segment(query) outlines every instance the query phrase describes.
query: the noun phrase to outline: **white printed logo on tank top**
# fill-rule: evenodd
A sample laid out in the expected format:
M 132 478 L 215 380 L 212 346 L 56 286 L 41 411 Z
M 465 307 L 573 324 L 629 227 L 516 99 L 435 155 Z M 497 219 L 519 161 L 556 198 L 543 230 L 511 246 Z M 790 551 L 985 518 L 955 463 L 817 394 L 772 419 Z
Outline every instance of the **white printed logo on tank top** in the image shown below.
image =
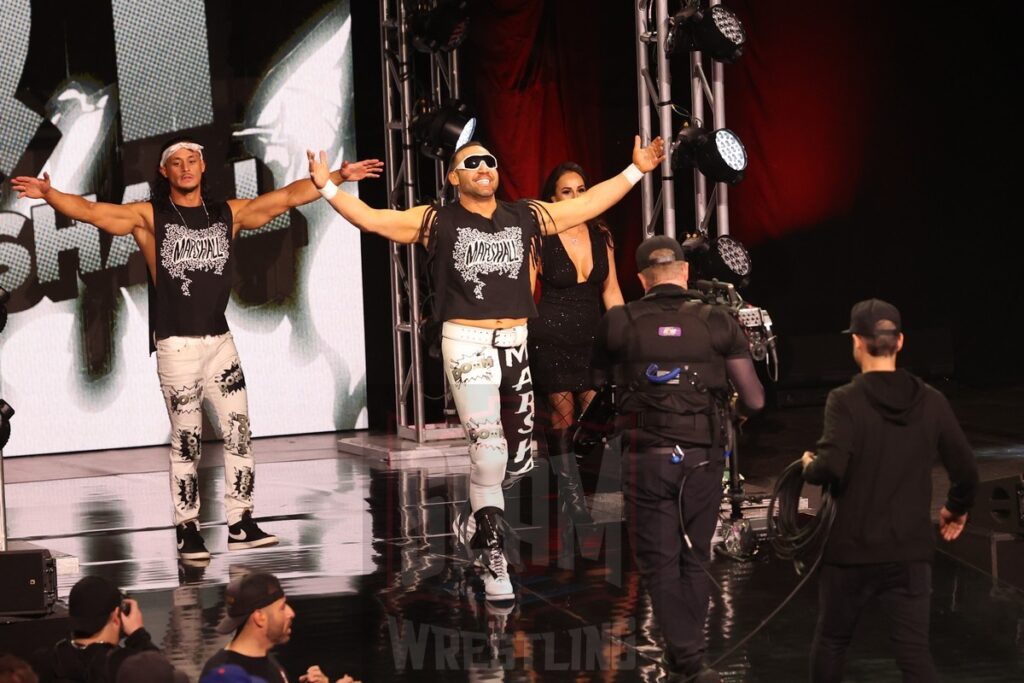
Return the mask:
M 483 232 L 474 228 L 457 227 L 457 238 L 453 252 L 454 266 L 465 282 L 474 283 L 474 295 L 479 301 L 484 299 L 483 291 L 484 283 L 479 279 L 481 275 L 495 274 L 504 275 L 512 279 L 517 279 L 523 262 L 524 252 L 522 229 L 517 226 L 509 226 L 496 233 Z
M 201 229 L 189 229 L 181 225 L 170 223 L 167 227 L 161 250 L 161 265 L 171 277 L 181 281 L 182 296 L 190 296 L 190 286 L 192 281 L 186 273 L 198 271 L 212 271 L 222 276 L 229 257 L 230 245 L 227 226 L 219 220 L 207 228 Z

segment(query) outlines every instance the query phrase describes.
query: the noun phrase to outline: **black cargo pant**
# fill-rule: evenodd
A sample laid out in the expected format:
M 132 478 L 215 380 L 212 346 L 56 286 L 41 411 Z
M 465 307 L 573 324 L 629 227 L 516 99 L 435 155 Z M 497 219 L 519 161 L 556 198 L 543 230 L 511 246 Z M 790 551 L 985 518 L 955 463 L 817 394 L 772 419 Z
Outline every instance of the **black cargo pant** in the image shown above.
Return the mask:
M 890 622 L 890 638 L 905 682 L 930 682 L 939 680 L 928 648 L 931 588 L 931 564 L 927 562 L 895 562 L 863 565 L 845 565 L 823 564 L 819 576 L 819 614 L 811 654 L 811 679 L 813 683 L 829 683 L 843 679 L 846 651 L 863 610 L 872 599 L 879 599 Z
M 700 664 L 706 647 L 704 631 L 710 596 L 711 582 L 697 562 L 708 562 L 723 495 L 722 488 L 724 458 L 722 449 L 686 448 L 684 463 L 676 464 L 671 461 L 671 449 L 636 450 L 629 448 L 623 458 L 623 491 L 630 537 L 640 571 L 650 595 L 655 617 L 666 642 L 666 653 L 675 667 L 687 672 Z M 678 504 L 679 488 L 688 470 L 683 497 L 683 520 L 693 548 L 687 548 L 682 536 Z M 710 461 L 706 467 L 690 469 L 705 460 Z

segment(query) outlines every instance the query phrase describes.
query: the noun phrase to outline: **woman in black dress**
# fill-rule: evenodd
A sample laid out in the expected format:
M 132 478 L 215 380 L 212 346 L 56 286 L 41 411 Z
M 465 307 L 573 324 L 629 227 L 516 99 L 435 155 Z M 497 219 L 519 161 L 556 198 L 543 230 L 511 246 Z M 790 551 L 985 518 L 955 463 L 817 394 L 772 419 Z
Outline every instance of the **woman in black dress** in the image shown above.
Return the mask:
M 529 321 L 529 355 L 535 389 L 547 399 L 549 419 L 542 422 L 550 463 L 559 479 L 560 507 L 576 521 L 588 521 L 571 444 L 571 430 L 576 418 L 595 396 L 589 373 L 594 334 L 604 309 L 624 303 L 616 275 L 612 237 L 608 227 L 599 218 L 570 228 L 544 240 L 540 273 L 541 297 L 538 306 L 538 317 Z M 554 202 L 575 198 L 587 190 L 588 180 L 582 168 L 574 162 L 564 162 L 551 172 L 542 189 L 542 199 Z

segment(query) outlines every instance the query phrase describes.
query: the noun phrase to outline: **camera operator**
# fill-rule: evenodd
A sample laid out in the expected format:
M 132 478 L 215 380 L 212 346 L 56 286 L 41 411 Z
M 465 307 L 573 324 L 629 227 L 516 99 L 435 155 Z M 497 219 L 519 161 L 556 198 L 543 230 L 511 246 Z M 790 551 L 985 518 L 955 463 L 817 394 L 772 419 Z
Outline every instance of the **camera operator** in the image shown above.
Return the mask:
M 41 683 L 89 683 L 114 682 L 120 665 L 128 656 L 142 651 L 157 650 L 144 626 L 142 612 L 135 600 L 124 598 L 119 589 L 104 577 L 86 576 L 77 582 L 71 589 L 68 601 L 68 610 L 72 632 L 71 637 L 36 652 L 33 658 L 33 664 Z
M 896 367 L 896 356 L 903 346 L 900 312 L 893 305 L 875 298 L 854 305 L 849 329 L 843 331 L 852 335 L 853 358 L 862 370 L 853 381 L 830 392 L 826 403 L 823 432 L 814 451 L 803 454 L 803 480 L 813 484 L 828 484 L 838 503 L 835 521 L 825 547 L 819 580 L 819 614 L 811 655 L 811 681 L 818 682 L 841 681 L 845 666 L 845 654 L 861 614 L 870 601 L 877 597 L 890 618 L 890 634 L 905 681 L 938 681 L 928 644 L 932 560 L 936 535 L 931 519 L 932 471 L 937 455 L 950 476 L 951 487 L 939 516 L 939 529 L 945 541 L 953 541 L 963 529 L 979 477 L 973 453 L 945 397 L 910 373 Z
M 609 310 L 601 321 L 593 360 L 599 386 L 609 379 L 615 386 L 615 401 L 624 435 L 623 483 L 626 512 L 638 565 L 650 593 L 654 613 L 666 642 L 665 665 L 673 672 L 695 677 L 700 682 L 721 680 L 704 660 L 704 629 L 711 585 L 702 564 L 710 559 L 711 543 L 721 503 L 726 424 L 729 419 L 730 380 L 738 394 L 738 406 L 746 415 L 762 409 L 765 395 L 756 374 L 745 335 L 727 308 L 704 303 L 698 293 L 687 290 L 688 268 L 680 243 L 668 236 L 656 236 L 643 241 L 636 251 L 637 269 L 646 295 L 641 299 Z

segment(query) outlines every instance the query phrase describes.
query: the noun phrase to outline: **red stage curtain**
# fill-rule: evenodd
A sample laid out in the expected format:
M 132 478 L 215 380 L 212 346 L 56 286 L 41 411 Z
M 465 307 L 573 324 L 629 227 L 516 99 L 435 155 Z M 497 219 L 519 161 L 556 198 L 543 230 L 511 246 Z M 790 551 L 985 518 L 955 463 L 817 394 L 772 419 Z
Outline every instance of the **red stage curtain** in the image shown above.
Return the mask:
M 463 62 L 472 74 L 476 91 L 476 107 L 480 120 L 480 135 L 500 160 L 501 176 L 500 196 L 510 199 L 537 197 L 546 174 L 556 165 L 570 159 L 582 164 L 595 181 L 602 180 L 601 155 L 600 77 L 593 58 L 597 33 L 593 12 L 580 12 L 585 3 L 536 0 L 494 0 L 479 4 L 471 19 L 471 33 L 462 53 Z
M 726 67 L 727 126 L 736 131 L 748 150 L 749 164 L 745 179 L 730 191 L 731 231 L 748 246 L 798 230 L 813 227 L 849 213 L 859 193 L 868 151 L 872 148 L 869 133 L 879 123 L 882 92 L 879 88 L 893 32 L 875 24 L 888 14 L 876 3 L 847 3 L 794 0 L 783 3 L 766 3 L 753 0 L 734 0 L 727 5 L 741 17 L 749 36 L 742 59 Z

